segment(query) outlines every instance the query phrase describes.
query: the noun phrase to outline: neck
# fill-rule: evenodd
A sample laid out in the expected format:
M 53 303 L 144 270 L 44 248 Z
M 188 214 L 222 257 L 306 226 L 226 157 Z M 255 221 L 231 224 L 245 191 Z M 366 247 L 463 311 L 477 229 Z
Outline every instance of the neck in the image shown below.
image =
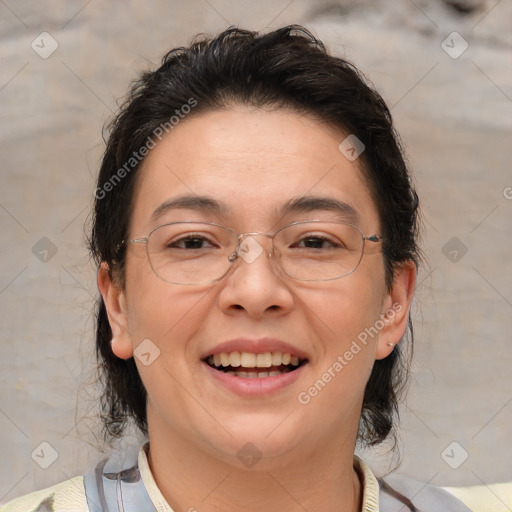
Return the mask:
M 289 453 L 272 461 L 259 461 L 250 469 L 241 469 L 237 463 L 230 464 L 212 456 L 186 440 L 173 435 L 169 436 L 154 435 L 150 427 L 150 444 L 148 460 L 153 476 L 163 496 L 175 512 L 229 512 L 243 510 L 247 512 L 291 512 L 305 510 L 309 512 L 332 511 L 360 512 L 362 504 L 362 491 L 358 475 L 353 466 L 353 449 L 333 449 L 332 440 L 324 446 L 316 445 L 295 457 Z

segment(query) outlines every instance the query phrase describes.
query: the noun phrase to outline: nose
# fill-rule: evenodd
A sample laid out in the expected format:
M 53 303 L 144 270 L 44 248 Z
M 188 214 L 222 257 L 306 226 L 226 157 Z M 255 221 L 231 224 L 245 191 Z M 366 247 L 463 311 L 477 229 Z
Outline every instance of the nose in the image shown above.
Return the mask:
M 219 303 L 222 310 L 227 314 L 245 314 L 259 319 L 266 315 L 280 315 L 288 313 L 293 306 L 294 302 L 287 278 L 275 260 L 272 251 L 272 241 L 267 237 L 257 234 L 248 233 L 241 241 L 237 249 L 229 259 L 233 262 L 233 266 L 221 282 L 222 288 L 219 297 Z

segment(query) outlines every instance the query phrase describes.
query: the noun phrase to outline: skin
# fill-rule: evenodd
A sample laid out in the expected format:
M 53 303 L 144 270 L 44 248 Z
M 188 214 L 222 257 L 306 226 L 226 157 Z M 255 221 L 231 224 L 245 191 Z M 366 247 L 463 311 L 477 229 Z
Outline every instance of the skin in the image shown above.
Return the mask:
M 396 272 L 391 290 L 386 290 L 381 245 L 368 243 L 358 270 L 341 279 L 325 282 L 300 282 L 281 273 L 269 258 L 270 240 L 258 239 L 267 250 L 252 263 L 238 262 L 223 279 L 211 285 L 189 286 L 170 284 L 158 278 L 150 267 L 144 245 L 128 245 L 124 288 L 112 283 L 105 263 L 98 272 L 98 285 L 106 304 L 113 333 L 112 349 L 119 358 L 127 359 L 142 340 L 149 338 L 160 349 L 160 356 L 148 367 L 135 358 L 148 395 L 149 465 L 163 495 L 174 510 L 225 511 L 358 511 L 361 506 L 361 484 L 352 464 L 365 386 L 375 360 L 386 357 L 404 334 L 415 283 L 415 267 L 408 261 Z M 130 227 L 130 238 L 145 237 L 155 226 L 175 220 L 197 220 L 221 223 L 239 232 L 272 232 L 289 222 L 319 218 L 332 221 L 333 212 L 319 211 L 280 218 L 275 211 L 289 199 L 307 195 L 335 197 L 352 205 L 360 214 L 358 225 L 366 236 L 380 233 L 380 218 L 356 161 L 351 163 L 337 148 L 345 135 L 313 118 L 284 110 L 269 111 L 241 105 L 186 118 L 150 152 L 144 161 L 137 182 Z M 223 388 L 206 372 L 200 356 L 220 343 L 238 337 L 260 338 L 266 336 L 281 339 L 308 353 L 309 362 L 299 379 L 281 391 L 263 397 L 243 398 Z M 297 394 L 308 389 L 364 329 L 372 325 L 396 303 L 403 307 L 367 345 L 306 406 L 297 402 Z M 150 219 L 154 210 L 165 201 L 189 193 L 211 196 L 227 205 L 227 212 L 219 216 L 193 210 L 174 210 L 156 221 Z M 246 468 L 235 455 L 248 442 L 252 442 L 263 456 L 252 468 Z

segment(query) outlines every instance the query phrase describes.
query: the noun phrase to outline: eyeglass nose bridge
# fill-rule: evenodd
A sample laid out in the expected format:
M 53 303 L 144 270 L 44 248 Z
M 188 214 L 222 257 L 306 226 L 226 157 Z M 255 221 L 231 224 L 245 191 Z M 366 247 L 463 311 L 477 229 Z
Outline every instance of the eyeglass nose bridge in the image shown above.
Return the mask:
M 233 253 L 229 256 L 228 261 L 231 263 L 235 262 L 240 256 L 247 262 L 252 263 L 264 250 L 256 240 L 256 244 L 258 244 L 261 249 L 255 257 L 248 256 L 244 257 L 239 254 L 247 251 L 243 251 L 242 247 L 244 240 L 248 237 L 260 236 L 264 236 L 270 238 L 272 243 L 272 251 L 268 253 L 269 258 L 271 258 L 274 251 L 273 241 L 274 241 L 275 234 L 255 232 L 250 232 L 237 235 L 237 244 L 235 249 Z

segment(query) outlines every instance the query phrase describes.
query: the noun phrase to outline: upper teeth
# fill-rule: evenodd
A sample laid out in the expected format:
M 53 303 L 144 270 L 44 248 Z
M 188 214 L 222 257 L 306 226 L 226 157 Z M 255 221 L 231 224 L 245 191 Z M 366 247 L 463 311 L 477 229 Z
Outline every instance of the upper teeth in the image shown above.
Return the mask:
M 229 353 L 223 352 L 208 357 L 208 363 L 220 367 L 228 367 L 226 366 L 252 368 L 256 367 L 263 368 L 269 368 L 273 366 L 288 365 L 299 366 L 299 358 L 288 353 L 273 352 L 259 353 L 260 354 L 245 352 L 233 352 Z

